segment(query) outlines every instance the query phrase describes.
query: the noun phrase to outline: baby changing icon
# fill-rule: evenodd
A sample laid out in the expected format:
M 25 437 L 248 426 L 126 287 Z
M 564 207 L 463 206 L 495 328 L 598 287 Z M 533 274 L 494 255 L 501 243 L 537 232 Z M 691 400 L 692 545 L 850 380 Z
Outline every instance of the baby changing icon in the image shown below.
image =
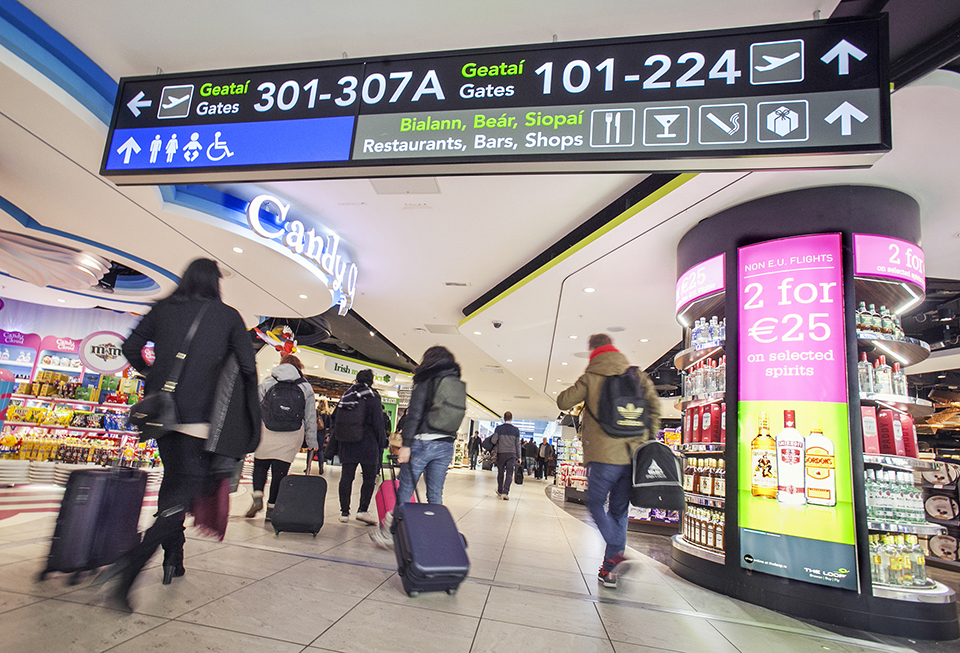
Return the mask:
M 758 142 L 790 142 L 805 141 L 809 139 L 808 122 L 808 104 L 806 100 L 798 101 L 758 103 Z

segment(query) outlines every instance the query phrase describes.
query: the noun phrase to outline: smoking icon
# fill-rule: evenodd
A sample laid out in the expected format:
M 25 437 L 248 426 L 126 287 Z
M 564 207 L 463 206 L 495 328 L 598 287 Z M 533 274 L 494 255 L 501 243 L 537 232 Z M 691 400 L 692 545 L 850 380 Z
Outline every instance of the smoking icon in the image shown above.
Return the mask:
M 738 132 L 740 128 L 739 121 L 739 113 L 733 113 L 730 118 L 731 126 L 729 126 L 722 120 L 713 113 L 708 113 L 707 118 L 730 136 L 732 136 Z
M 748 112 L 747 105 L 742 103 L 732 103 L 730 104 L 722 104 L 700 105 L 699 110 L 698 137 L 700 145 L 722 145 L 741 144 L 747 142 Z

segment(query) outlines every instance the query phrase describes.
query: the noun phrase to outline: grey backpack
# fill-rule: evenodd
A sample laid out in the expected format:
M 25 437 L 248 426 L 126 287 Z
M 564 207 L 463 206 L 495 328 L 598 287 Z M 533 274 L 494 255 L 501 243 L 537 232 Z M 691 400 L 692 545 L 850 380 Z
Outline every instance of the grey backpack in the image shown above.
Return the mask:
M 433 382 L 430 406 L 426 416 L 427 431 L 455 435 L 462 422 L 466 411 L 466 386 L 462 380 L 454 376 L 443 376 Z

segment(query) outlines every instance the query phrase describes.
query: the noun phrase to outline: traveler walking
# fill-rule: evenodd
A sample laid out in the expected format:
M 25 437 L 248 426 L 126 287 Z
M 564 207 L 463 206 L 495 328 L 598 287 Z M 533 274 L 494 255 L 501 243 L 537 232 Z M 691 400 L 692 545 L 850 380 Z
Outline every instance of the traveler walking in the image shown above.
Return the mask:
M 524 459 L 524 465 L 527 475 L 528 476 L 532 475 L 535 469 L 536 463 L 536 459 L 538 448 L 532 437 L 525 443 L 524 443 L 522 448 Z
M 298 357 L 290 354 L 282 356 L 280 363 L 258 387 L 263 425 L 260 443 L 255 453 L 253 477 L 253 491 L 252 504 L 245 516 L 252 519 L 263 507 L 263 497 L 268 471 L 272 475 L 266 510 L 265 521 L 271 521 L 273 509 L 282 480 L 288 473 L 291 465 L 302 444 L 306 443 L 309 469 L 309 458 L 318 447 L 317 430 L 316 399 L 312 387 L 302 374 L 303 365 Z
M 259 405 L 256 394 L 257 374 L 253 349 L 240 313 L 221 301 L 220 280 L 222 275 L 216 262 L 210 259 L 197 259 L 190 263 L 173 293 L 153 306 L 122 345 L 122 352 L 133 367 L 146 377 L 145 390 L 147 395 L 158 392 L 169 380 L 177 362 L 182 360 L 182 368 L 173 394 L 179 423 L 156 441 L 165 472 L 158 495 L 158 517 L 144 535 L 140 544 L 123 556 L 100 577 L 100 583 L 116 577 L 120 580 L 109 595 L 115 606 L 130 611 L 129 592 L 138 574 L 160 545 L 164 550 L 162 565 L 164 585 L 184 574 L 184 517 L 211 478 L 229 477 L 242 457 L 256 448 L 260 435 Z M 245 401 L 217 399 L 218 380 L 229 357 L 234 357 L 239 368 L 237 383 L 244 389 L 235 395 Z M 150 366 L 143 358 L 142 349 L 151 340 L 154 344 L 155 361 Z M 178 355 L 189 331 L 194 332 L 184 358 Z M 216 403 L 225 407 L 225 413 L 218 417 L 212 414 Z M 230 428 L 224 428 L 220 417 L 228 419 Z M 214 432 L 211 439 L 211 421 L 216 417 Z
M 604 558 L 597 577 L 605 587 L 614 588 L 618 585 L 614 569 L 623 559 L 626 542 L 633 450 L 659 428 L 659 398 L 653 384 L 646 374 L 631 367 L 625 356 L 613 346 L 611 338 L 605 334 L 594 334 L 589 338 L 590 362 L 575 384 L 558 394 L 557 405 L 562 410 L 568 410 L 581 403 L 585 404 L 582 432 L 583 455 L 588 481 L 586 501 L 589 511 L 606 543 Z M 645 404 L 639 408 L 646 428 L 642 435 L 626 438 L 609 436 L 598 419 L 606 414 L 601 405 L 601 394 L 607 379 L 627 373 L 629 368 L 637 372 L 638 402 Z M 604 507 L 609 498 L 609 508 Z
M 478 458 L 481 452 L 481 448 L 482 440 L 479 435 L 479 432 L 475 432 L 469 441 L 468 450 L 470 461 L 470 469 L 475 471 L 477 464 Z
M 539 448 L 539 457 L 543 478 L 546 479 L 549 475 L 551 470 L 551 466 L 555 453 L 551 443 L 545 438 L 544 438 Z
M 451 352 L 441 345 L 428 348 L 414 374 L 414 385 L 402 433 L 402 446 L 397 454 L 401 465 L 397 501 L 398 505 L 409 500 L 420 477 L 425 476 L 427 503 L 442 504 L 442 493 L 446 475 L 454 454 L 454 443 L 466 409 L 466 387 L 460 379 L 460 368 Z M 383 525 L 370 535 L 375 543 L 384 548 L 393 548 L 393 539 L 389 529 L 392 522 L 392 515 L 388 515 Z
M 515 465 L 521 462 L 521 454 L 520 432 L 512 423 L 513 414 L 507 410 L 504 414 L 504 423 L 497 426 L 492 436 L 495 449 L 498 453 L 496 462 L 498 483 L 497 494 L 504 500 L 508 500 L 510 487 L 513 480 Z
M 333 427 L 332 432 L 333 447 L 327 447 L 326 456 L 331 460 L 335 454 L 339 456 L 341 464 L 341 476 L 339 486 L 339 497 L 341 512 L 339 521 L 344 524 L 350 520 L 350 502 L 357 466 L 361 467 L 362 479 L 357 520 L 372 525 L 378 524 L 378 516 L 368 510 L 374 492 L 383 450 L 388 445 L 381 399 L 378 392 L 371 387 L 374 379 L 372 370 L 365 369 L 358 372 L 355 384 L 350 387 L 340 400 L 332 416 Z

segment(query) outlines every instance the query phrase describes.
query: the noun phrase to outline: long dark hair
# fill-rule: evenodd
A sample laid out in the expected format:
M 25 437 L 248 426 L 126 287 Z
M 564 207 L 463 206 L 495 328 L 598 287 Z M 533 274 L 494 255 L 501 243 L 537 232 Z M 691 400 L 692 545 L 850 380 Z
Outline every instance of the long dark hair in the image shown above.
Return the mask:
M 420 364 L 416 367 L 415 374 L 432 367 L 442 362 L 456 363 L 454 356 L 449 350 L 442 346 L 437 345 L 431 347 L 426 350 Z
M 184 271 L 177 289 L 170 295 L 170 299 L 177 301 L 183 301 L 197 299 L 210 299 L 221 300 L 220 280 L 222 276 L 216 261 L 205 258 L 200 258 L 192 261 Z

